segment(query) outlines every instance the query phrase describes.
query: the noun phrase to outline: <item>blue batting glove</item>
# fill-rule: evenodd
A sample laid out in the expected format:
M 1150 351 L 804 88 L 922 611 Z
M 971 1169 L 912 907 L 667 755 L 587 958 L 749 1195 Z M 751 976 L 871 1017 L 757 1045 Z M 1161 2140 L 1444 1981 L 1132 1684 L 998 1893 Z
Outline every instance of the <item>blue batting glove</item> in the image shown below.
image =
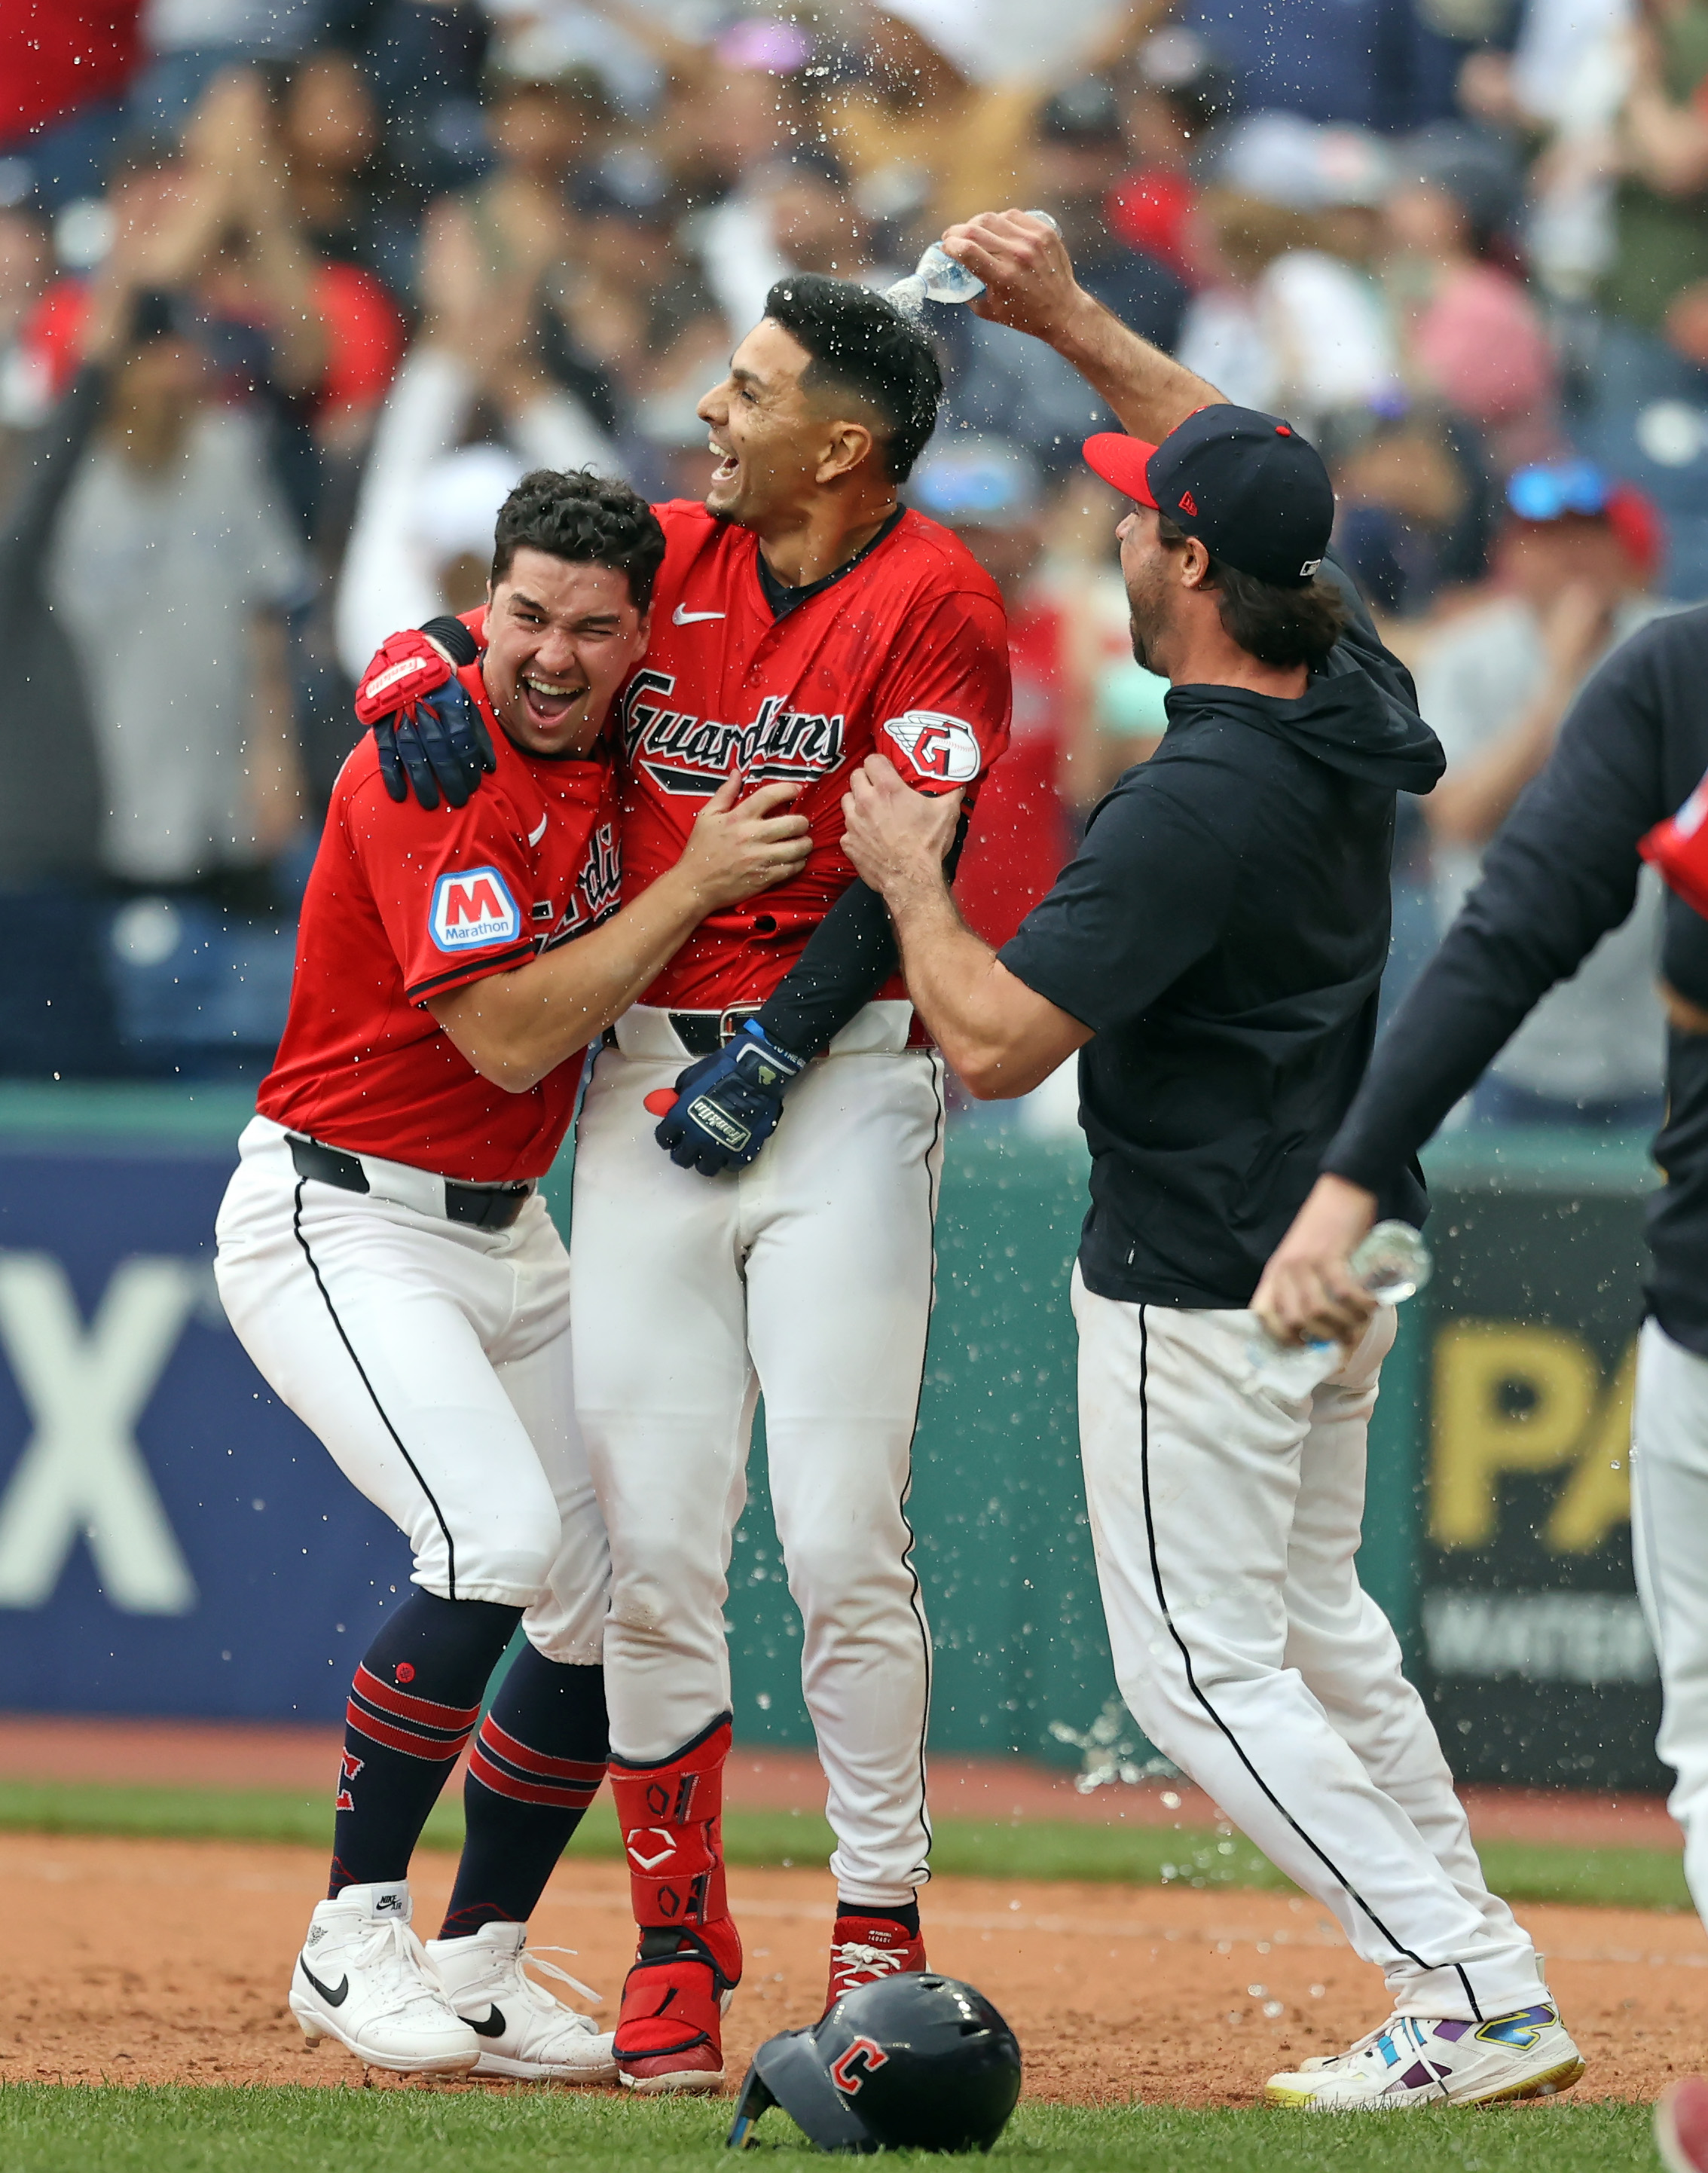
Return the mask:
M 423 808 L 436 809 L 441 796 L 454 808 L 462 807 L 477 788 L 482 774 L 496 770 L 496 757 L 480 709 L 455 677 L 405 711 L 379 718 L 372 727 L 383 779 L 391 798 L 401 804 L 412 789 Z
M 778 1124 L 787 1087 L 806 1067 L 806 1061 L 771 1043 L 756 1021 L 749 1019 L 721 1051 L 688 1065 L 676 1079 L 677 1100 L 657 1127 L 655 1137 L 677 1165 L 710 1177 L 751 1164 Z

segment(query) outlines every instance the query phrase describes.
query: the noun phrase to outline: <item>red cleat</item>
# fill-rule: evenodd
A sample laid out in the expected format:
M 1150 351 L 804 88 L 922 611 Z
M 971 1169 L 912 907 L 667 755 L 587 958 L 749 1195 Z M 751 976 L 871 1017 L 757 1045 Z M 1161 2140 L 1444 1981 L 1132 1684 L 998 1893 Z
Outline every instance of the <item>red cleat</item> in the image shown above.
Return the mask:
M 638 2095 L 716 2093 L 725 2081 L 720 2025 L 741 1971 L 741 1944 L 733 1922 L 726 1917 L 722 1922 L 682 1933 L 655 1929 L 643 1933 L 638 1955 L 625 1982 L 613 2048 L 622 2084 Z
M 897 1974 L 924 1971 L 928 1966 L 923 1937 L 910 1936 L 894 1919 L 847 1915 L 838 1917 L 832 1934 L 826 2013 L 849 1992 Z
M 1670 2173 L 1708 2173 L 1708 2080 L 1691 2076 L 1672 2084 L 1662 2095 L 1654 2111 L 1654 2133 L 1657 2149 Z

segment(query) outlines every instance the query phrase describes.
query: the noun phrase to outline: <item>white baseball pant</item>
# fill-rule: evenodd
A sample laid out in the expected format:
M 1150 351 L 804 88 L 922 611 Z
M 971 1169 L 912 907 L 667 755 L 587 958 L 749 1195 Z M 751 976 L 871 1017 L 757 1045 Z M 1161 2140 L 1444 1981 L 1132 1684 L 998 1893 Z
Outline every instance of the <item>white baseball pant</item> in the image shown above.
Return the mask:
M 1708 1924 L 1708 1361 L 1674 1342 L 1652 1318 L 1641 1332 L 1634 1404 L 1631 1463 L 1634 1562 L 1636 1584 L 1660 1666 L 1663 1703 L 1657 1753 L 1677 1773 L 1668 1806 L 1684 1831 L 1684 1870 L 1698 1911 Z
M 568 1253 L 537 1194 L 508 1231 L 484 1231 L 297 1176 L 283 1128 L 258 1115 L 241 1135 L 240 1160 L 218 1216 L 216 1278 L 230 1323 L 268 1384 L 321 1440 L 344 1475 L 408 1537 L 414 1552 L 413 1582 L 439 1596 L 524 1607 L 525 1635 L 547 1658 L 578 1665 L 601 1661 L 608 1568 L 604 1533 L 574 1414 Z
M 930 1651 L 905 1509 L 932 1291 L 933 1232 L 943 1129 L 942 1065 L 934 1053 L 908 1049 L 908 1005 L 870 1004 L 791 1087 L 778 1130 L 752 1167 L 712 1179 L 676 1166 L 657 1145 L 645 1096 L 672 1084 L 689 1057 L 667 1012 L 636 1006 L 598 1058 L 579 1124 L 570 1250 L 578 1411 L 612 1547 L 612 1610 L 605 1649 L 613 1753 L 634 1761 L 660 1761 L 696 1736 L 731 1701 L 723 1609 L 757 1396 L 763 1390 L 772 1502 L 791 1593 L 803 1616 L 802 1682 L 827 1778 L 839 1891 L 853 1902 L 904 1903 L 928 1875 L 924 1771 Z
M 1257 1324 L 1249 1311 L 1191 1311 L 1110 1301 L 1086 1291 L 1076 1270 L 1080 1435 L 1091 1527 L 1119 1688 L 1139 1725 L 1289 1877 L 1336 1914 L 1356 1953 L 1381 1967 L 1398 2014 L 1486 2019 L 1545 1998 L 1535 1950 L 1505 1903 L 1488 1892 L 1452 1781 L 1420 1697 L 1403 1675 L 1397 1638 L 1355 1577 L 1364 1500 L 1367 1424 L 1396 1316 L 1383 1308 L 1344 1367 L 1303 1400 L 1253 1387 L 1249 1353 Z

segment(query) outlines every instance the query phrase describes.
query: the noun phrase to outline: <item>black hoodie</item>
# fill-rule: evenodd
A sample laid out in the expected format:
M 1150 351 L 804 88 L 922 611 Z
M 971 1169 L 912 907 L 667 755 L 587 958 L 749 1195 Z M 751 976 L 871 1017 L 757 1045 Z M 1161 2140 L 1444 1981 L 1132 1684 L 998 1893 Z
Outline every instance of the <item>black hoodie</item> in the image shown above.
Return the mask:
M 1389 884 L 1396 791 L 1429 791 L 1445 766 L 1439 743 L 1419 715 L 1409 673 L 1385 648 L 1343 570 L 1325 565 L 1349 602 L 1347 634 L 1299 700 L 1280 700 L 1217 684 L 1172 687 L 1166 737 L 1151 761 L 1127 773 L 1094 813 L 1082 851 L 999 955 L 1009 971 L 1094 1031 L 1080 1057 L 1081 1117 L 1093 1157 L 1091 1197 L 1079 1258 L 1086 1286 L 1103 1297 L 1199 1309 L 1247 1306 L 1266 1260 L 1307 1194 L 1369 1060 L 1389 932 Z M 1419 1221 L 1425 1201 L 1414 1162 L 1393 1183 L 1382 1211 Z

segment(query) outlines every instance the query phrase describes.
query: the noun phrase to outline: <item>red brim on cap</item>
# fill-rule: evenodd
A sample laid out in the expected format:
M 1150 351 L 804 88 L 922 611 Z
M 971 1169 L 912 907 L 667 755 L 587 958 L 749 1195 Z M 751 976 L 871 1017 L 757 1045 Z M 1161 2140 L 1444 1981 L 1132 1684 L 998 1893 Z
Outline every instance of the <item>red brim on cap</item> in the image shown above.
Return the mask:
M 1145 506 L 1155 508 L 1156 502 L 1146 477 L 1147 463 L 1156 450 L 1156 445 L 1120 433 L 1099 433 L 1083 441 L 1082 456 L 1093 471 L 1127 497 Z

